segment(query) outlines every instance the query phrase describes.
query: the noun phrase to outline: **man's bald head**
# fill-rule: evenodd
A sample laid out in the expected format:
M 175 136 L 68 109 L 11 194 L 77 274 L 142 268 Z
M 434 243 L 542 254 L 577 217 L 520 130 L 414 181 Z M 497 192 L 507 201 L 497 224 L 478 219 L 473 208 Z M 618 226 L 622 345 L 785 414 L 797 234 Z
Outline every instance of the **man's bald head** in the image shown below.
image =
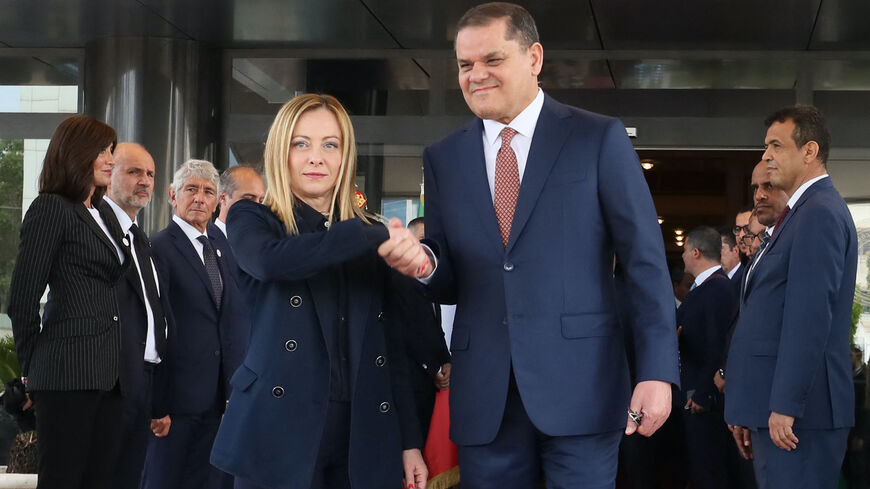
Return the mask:
M 117 145 L 113 154 L 115 162 L 110 184 L 106 194 L 134 220 L 141 209 L 148 205 L 152 197 L 154 184 L 155 168 L 154 160 L 145 148 L 136 143 L 123 142 Z
M 218 219 L 226 224 L 227 215 L 232 205 L 239 200 L 245 199 L 257 202 L 262 203 L 265 196 L 265 185 L 261 176 L 256 170 L 250 167 L 242 166 L 234 166 L 224 171 L 220 178 L 219 200 L 220 208 Z

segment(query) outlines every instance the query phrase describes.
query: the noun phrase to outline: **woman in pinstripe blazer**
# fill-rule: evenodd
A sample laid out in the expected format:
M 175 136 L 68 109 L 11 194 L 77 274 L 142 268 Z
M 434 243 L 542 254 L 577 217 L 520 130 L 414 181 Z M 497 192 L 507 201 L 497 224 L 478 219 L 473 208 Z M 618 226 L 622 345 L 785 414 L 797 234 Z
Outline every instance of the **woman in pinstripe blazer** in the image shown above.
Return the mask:
M 118 385 L 120 340 L 119 315 L 114 288 L 124 269 L 126 244 L 114 242 L 96 208 L 109 182 L 114 164 L 112 153 L 117 141 L 114 129 L 87 116 L 77 115 L 64 120 L 55 131 L 49 144 L 40 178 L 40 193 L 30 206 L 22 223 L 18 256 L 12 279 L 9 313 L 22 374 L 36 414 L 39 454 L 39 488 L 108 488 L 118 447 L 122 410 Z M 40 321 L 40 300 L 47 284 L 49 288 L 48 299 Z

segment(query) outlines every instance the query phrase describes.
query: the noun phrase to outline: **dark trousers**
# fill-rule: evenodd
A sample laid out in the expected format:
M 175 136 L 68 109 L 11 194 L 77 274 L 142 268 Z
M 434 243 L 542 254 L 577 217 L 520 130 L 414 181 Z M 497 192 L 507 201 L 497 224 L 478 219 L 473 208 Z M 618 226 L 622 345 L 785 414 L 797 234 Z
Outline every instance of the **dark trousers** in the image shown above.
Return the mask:
M 144 373 L 143 384 L 134 388 L 132 395 L 124 398 L 123 403 L 124 407 L 123 412 L 121 437 L 122 441 L 120 452 L 113 479 L 113 489 L 139 489 L 143 470 L 148 443 L 151 433 L 150 427 L 152 399 L 155 365 L 146 362 L 143 366 Z
M 490 444 L 471 446 L 467 445 L 459 446 L 459 460 L 462 489 L 532 489 L 539 480 L 542 470 L 547 489 L 609 489 L 614 487 L 617 467 L 618 449 L 623 430 L 588 435 L 566 436 L 548 436 L 536 429 L 527 415 L 511 372 L 511 377 L 503 419 L 497 437 Z
M 684 409 L 682 411 L 689 479 L 692 487 L 696 489 L 727 489 L 729 485 L 728 462 L 729 444 L 734 444 L 733 439 L 726 425 L 721 411 L 711 411 L 694 414 Z
M 629 489 L 665 489 L 682 488 L 686 486 L 686 460 L 681 410 L 682 406 L 674 405 L 667 420 L 651 437 L 645 437 L 636 433 L 630 436 L 624 436 L 620 446 L 619 474 L 617 486 Z
M 221 412 L 216 408 L 208 412 L 197 415 L 186 415 L 172 414 L 169 434 L 165 437 L 159 438 L 151 436 L 145 461 L 142 484 L 143 489 L 218 489 L 232 486 L 228 476 L 210 464 L 209 457 L 221 418 Z
M 311 489 L 351 489 L 348 468 L 350 426 L 350 402 L 330 401 L 327 413 L 327 419 L 318 452 Z M 266 489 L 250 482 L 237 477 L 235 481 L 235 489 Z M 304 470 L 304 468 L 296 468 L 288 465 L 287 470 Z
M 123 406 L 118 385 L 111 391 L 40 391 L 31 393 L 36 411 L 39 464 L 38 489 L 107 489 L 112 487 L 111 481 L 121 440 L 120 431 Z
M 807 430 L 795 429 L 794 432 L 799 441 L 795 450 L 787 451 L 776 447 L 770 437 L 767 429 L 753 430 L 751 434 L 756 478 L 759 489 L 835 489 L 838 485 L 840 472 L 846 449 L 849 428 L 830 430 Z
M 430 425 L 435 402 L 436 395 L 438 390 L 433 381 L 425 371 L 411 363 L 410 366 L 413 370 L 410 375 L 413 391 L 416 410 L 424 445 L 428 435 Z

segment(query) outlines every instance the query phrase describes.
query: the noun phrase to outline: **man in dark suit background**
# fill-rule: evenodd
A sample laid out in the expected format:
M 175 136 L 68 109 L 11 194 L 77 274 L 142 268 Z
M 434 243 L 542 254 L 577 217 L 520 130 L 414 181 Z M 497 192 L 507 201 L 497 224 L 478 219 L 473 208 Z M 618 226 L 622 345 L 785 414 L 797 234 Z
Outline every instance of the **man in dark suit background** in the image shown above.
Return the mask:
M 850 426 L 854 425 L 854 394 L 849 346 L 851 314 L 857 264 L 857 237 L 851 214 L 825 171 L 830 139 L 822 114 L 812 106 L 795 106 L 779 110 L 766 120 L 765 152 L 763 157 L 772 186 L 784 190 L 790 199 L 769 240 L 760 248 L 747 270 L 738 323 L 733 336 L 728 357 L 726 418 L 739 444 L 751 437 L 755 471 L 760 488 L 836 488 Z
M 238 165 L 226 169 L 220 176 L 218 201 L 219 207 L 219 214 L 215 220 L 214 225 L 220 229 L 225 237 L 227 234 L 226 221 L 229 210 L 235 202 L 244 199 L 262 203 L 265 196 L 265 185 L 262 177 L 254 168 Z
M 150 154 L 140 145 L 133 143 L 119 143 L 114 152 L 115 165 L 110 183 L 100 209 L 106 223 L 117 241 L 130 249 L 133 263 L 115 289 L 120 310 L 121 338 L 120 384 L 124 400 L 123 437 L 117 466 L 115 470 L 112 487 L 139 489 L 150 430 L 153 424 L 155 436 L 164 436 L 168 433 L 170 421 L 165 412 L 164 392 L 154 390 L 159 384 L 155 382 L 156 373 L 165 355 L 168 326 L 164 311 L 169 305 L 160 295 L 159 282 L 151 257 L 150 244 L 137 222 L 137 214 L 151 201 L 155 172 L 155 164 Z
M 729 487 L 726 463 L 731 438 L 723 419 L 721 394 L 713 382 L 713 375 L 719 365 L 724 351 L 727 333 L 737 314 L 737 292 L 720 264 L 722 245 L 720 233 L 708 226 L 693 229 L 687 236 L 682 257 L 686 271 L 696 277 L 691 289 L 677 312 L 679 339 L 684 430 L 690 482 L 694 488 L 700 489 Z
M 395 288 L 400 312 L 405 322 L 402 332 L 410 370 L 410 381 L 414 394 L 414 398 L 424 443 L 428 434 L 437 391 L 448 388 L 451 367 L 450 354 L 444 339 L 445 335 L 441 327 L 441 317 L 440 306 L 427 298 L 420 284 L 404 277 L 398 277 L 401 283 Z M 423 239 L 425 228 L 424 218 L 417 218 L 410 221 L 407 227 L 418 239 Z
M 674 314 L 661 235 L 653 204 L 635 153 L 620 121 L 559 104 L 537 88 L 544 55 L 531 14 L 514 4 L 492 3 L 472 8 L 459 21 L 455 43 L 460 85 L 467 104 L 479 118 L 424 151 L 427 241 L 437 261 L 434 273 L 424 272 L 429 291 L 437 302 L 457 305 L 451 344 L 451 438 L 457 443 L 464 488 L 531 487 L 543 471 L 549 487 L 608 487 L 615 479 L 618 445 L 623 432 L 650 435 L 667 419 L 671 402 L 671 382 L 678 383 Z M 617 318 L 613 277 L 614 253 L 625 267 L 628 322 L 635 338 L 638 383 L 632 395 L 621 326 Z
M 208 224 L 217 204 L 218 174 L 211 163 L 201 160 L 190 160 L 177 169 L 169 194 L 175 213 L 168 227 L 152 237 L 154 255 L 171 307 L 173 330 L 169 332 L 172 340 L 169 350 L 169 412 L 172 418 L 171 430 L 166 437 L 153 439 L 148 450 L 143 485 L 147 489 L 196 488 L 223 486 L 227 478 L 209 464 L 210 450 L 229 395 L 229 379 L 242 360 L 250 320 L 237 286 L 235 274 L 237 267 L 226 239 L 219 229 Z

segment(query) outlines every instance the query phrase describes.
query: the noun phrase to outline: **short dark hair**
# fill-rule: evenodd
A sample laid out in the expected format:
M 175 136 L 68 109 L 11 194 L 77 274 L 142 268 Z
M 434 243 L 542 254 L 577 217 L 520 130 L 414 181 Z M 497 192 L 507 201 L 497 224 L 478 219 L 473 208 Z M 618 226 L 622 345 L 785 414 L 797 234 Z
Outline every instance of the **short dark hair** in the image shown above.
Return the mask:
M 699 226 L 688 233 L 685 246 L 698 249 L 702 256 L 707 259 L 719 263 L 721 262 L 721 248 L 722 244 L 719 232 L 708 226 Z
M 111 145 L 112 152 L 117 144 L 117 136 L 115 130 L 106 124 L 86 115 L 76 115 L 66 119 L 55 129 L 46 152 L 39 180 L 39 192 L 59 194 L 77 202 L 82 202 L 87 198 L 94 181 L 93 163 L 103 150 Z M 98 202 L 106 192 L 106 187 L 96 187 L 91 198 L 92 203 Z
M 733 233 L 733 226 L 722 226 L 718 228 L 718 230 L 721 239 L 732 249 L 737 245 L 736 237 Z
M 830 147 L 830 135 L 826 127 L 826 119 L 819 109 L 811 105 L 795 105 L 780 109 L 765 119 L 765 128 L 769 128 L 774 122 L 785 123 L 789 118 L 794 122 L 795 128 L 792 133 L 792 138 L 799 148 L 811 141 L 815 141 L 819 145 L 818 158 L 822 164 L 826 165 Z
M 539 36 L 534 19 L 526 9 L 518 5 L 504 2 L 492 2 L 475 6 L 465 12 L 458 22 L 456 33 L 469 26 L 478 27 L 487 26 L 498 19 L 506 19 L 506 31 L 505 35 L 507 40 L 516 40 L 524 51 L 533 44 L 539 42 Z
M 407 227 L 408 229 L 412 229 L 418 227 L 416 226 L 425 225 L 424 221 L 424 217 L 417 217 L 408 222 Z

